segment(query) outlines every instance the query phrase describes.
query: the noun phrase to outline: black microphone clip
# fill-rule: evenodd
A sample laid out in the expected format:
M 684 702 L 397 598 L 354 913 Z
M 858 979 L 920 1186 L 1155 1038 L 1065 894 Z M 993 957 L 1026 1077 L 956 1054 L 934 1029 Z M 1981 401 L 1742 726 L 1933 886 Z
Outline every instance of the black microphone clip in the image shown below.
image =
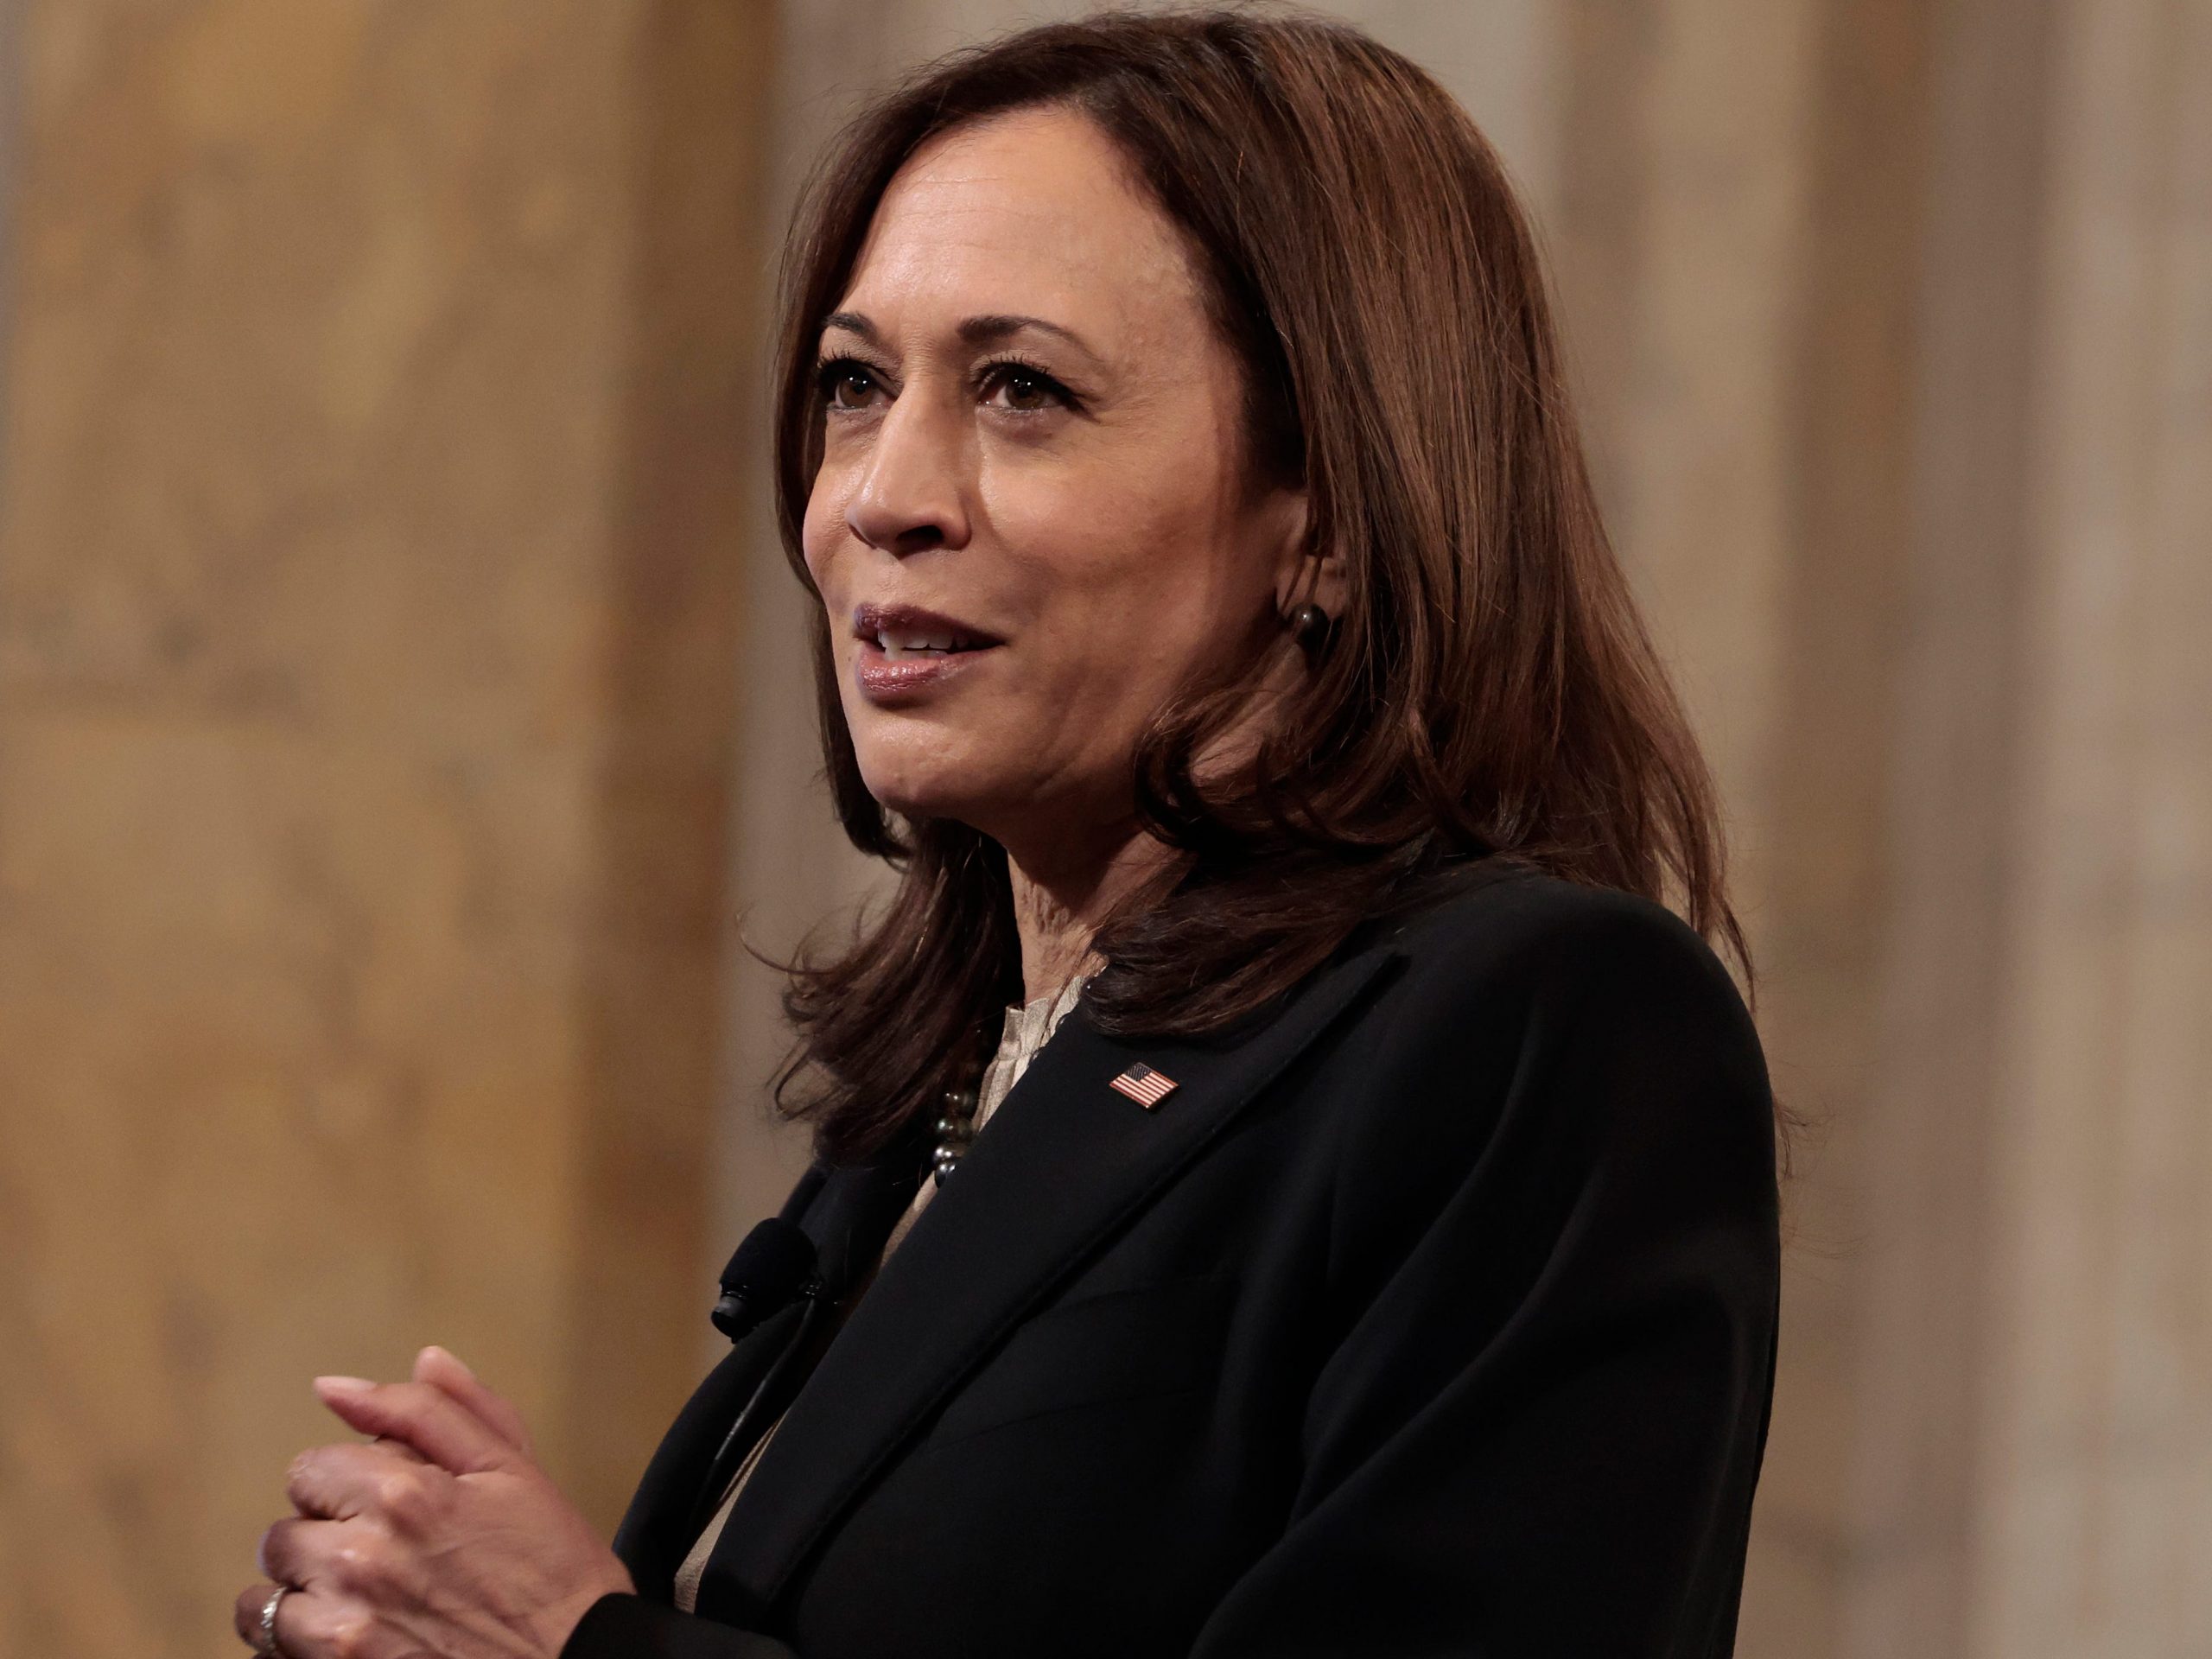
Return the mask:
M 716 1328 L 735 1344 L 773 1314 L 799 1298 L 817 1299 L 824 1287 L 815 1272 L 817 1252 L 813 1240 L 794 1222 L 772 1217 L 759 1224 L 739 1245 L 720 1277 L 721 1294 L 710 1315 Z

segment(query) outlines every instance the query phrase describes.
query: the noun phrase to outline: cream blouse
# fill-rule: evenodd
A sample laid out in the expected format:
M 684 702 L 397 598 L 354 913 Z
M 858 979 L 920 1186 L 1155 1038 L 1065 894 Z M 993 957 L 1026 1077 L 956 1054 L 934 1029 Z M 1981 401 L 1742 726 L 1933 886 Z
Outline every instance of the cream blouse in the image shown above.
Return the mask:
M 1001 1103 L 1077 1001 L 1089 975 L 1077 975 L 1055 993 L 1049 993 L 1022 1006 L 1007 1007 L 999 1047 L 978 1085 L 974 1128 L 979 1135 Z M 754 1445 L 731 1480 L 715 1513 L 677 1573 L 673 1586 L 674 1604 L 684 1612 L 694 1612 L 700 1580 L 737 1497 L 781 1421 L 780 1417 Z M 890 1232 L 880 1259 L 886 1260 L 902 1241 L 937 1192 L 938 1182 L 925 1175 L 912 1201 Z

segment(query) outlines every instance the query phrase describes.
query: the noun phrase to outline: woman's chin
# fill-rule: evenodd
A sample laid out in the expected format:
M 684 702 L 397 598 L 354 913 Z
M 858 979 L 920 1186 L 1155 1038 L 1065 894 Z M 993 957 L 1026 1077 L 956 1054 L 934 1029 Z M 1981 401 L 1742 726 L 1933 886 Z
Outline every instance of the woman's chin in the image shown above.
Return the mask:
M 862 764 L 862 778 L 871 795 L 885 810 L 911 819 L 952 819 L 969 823 L 988 810 L 969 781 L 928 775 L 918 776 L 903 769 L 879 775 Z

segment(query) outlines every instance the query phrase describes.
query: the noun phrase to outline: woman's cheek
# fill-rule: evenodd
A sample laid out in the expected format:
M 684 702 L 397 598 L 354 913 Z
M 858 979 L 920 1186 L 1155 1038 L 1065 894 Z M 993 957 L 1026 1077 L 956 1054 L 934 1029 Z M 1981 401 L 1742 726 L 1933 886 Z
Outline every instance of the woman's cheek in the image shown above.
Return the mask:
M 827 537 L 817 537 L 809 533 L 803 543 L 804 559 L 809 576 L 820 600 L 834 620 L 838 607 L 836 596 L 836 557 L 828 544 Z
M 825 602 L 834 604 L 833 588 L 836 576 L 836 553 L 846 537 L 845 510 L 847 486 L 842 475 L 825 462 L 817 477 L 801 526 L 801 551 L 809 575 Z

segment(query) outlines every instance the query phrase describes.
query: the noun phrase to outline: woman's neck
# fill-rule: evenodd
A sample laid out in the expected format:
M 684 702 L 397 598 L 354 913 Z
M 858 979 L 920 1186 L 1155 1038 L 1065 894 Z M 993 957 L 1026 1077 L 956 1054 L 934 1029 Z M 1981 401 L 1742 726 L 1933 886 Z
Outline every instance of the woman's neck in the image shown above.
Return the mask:
M 1025 1001 L 1033 1001 L 1063 988 L 1071 978 L 1100 966 L 1091 955 L 1091 941 L 1103 920 L 1117 904 L 1164 867 L 1166 849 L 1151 837 L 1137 833 L 1099 857 L 1050 865 L 1024 861 L 1009 852 L 1008 868 L 1021 959 Z

